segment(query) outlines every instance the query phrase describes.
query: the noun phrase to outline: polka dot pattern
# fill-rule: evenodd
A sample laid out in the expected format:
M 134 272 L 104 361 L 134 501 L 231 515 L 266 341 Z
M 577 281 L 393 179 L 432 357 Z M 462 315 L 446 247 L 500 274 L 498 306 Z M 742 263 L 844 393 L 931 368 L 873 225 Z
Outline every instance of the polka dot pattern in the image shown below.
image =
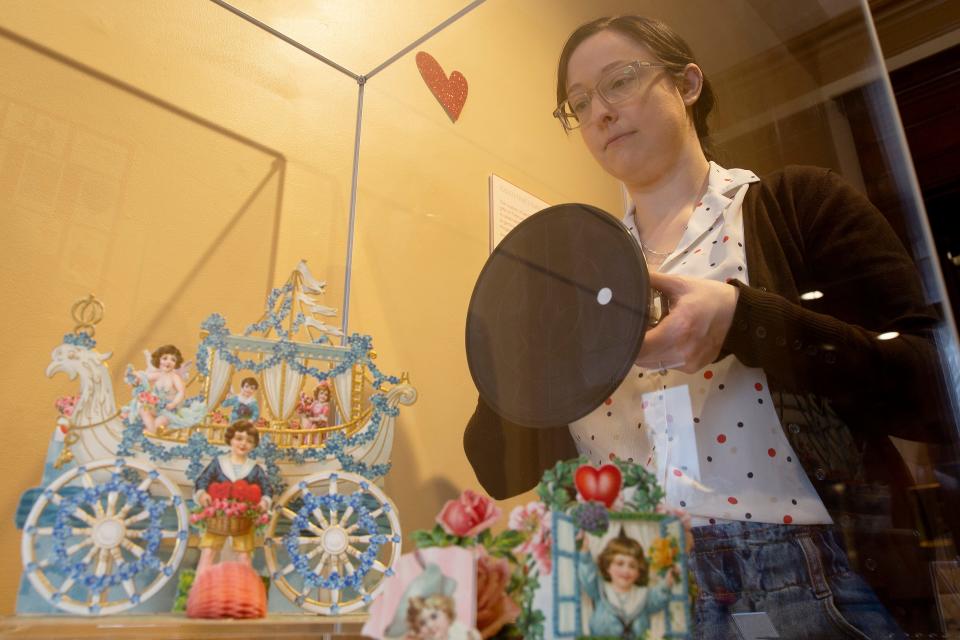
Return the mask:
M 636 369 L 595 412 L 571 425 L 578 451 L 593 461 L 615 457 L 645 461 L 643 466 L 655 474 L 665 491 L 667 506 L 684 508 L 691 514 L 694 526 L 730 519 L 773 523 L 800 524 L 829 523 L 829 517 L 799 464 L 793 464 L 794 451 L 784 435 L 762 370 L 748 368 L 730 356 L 694 373 Z M 708 190 L 691 215 L 675 252 L 660 266 L 663 273 L 712 279 L 721 282 L 735 279 L 749 284 L 743 237 L 742 201 L 749 183 L 757 180 L 750 171 L 728 170 L 711 163 Z M 638 234 L 631 212 L 627 226 L 637 238 Z

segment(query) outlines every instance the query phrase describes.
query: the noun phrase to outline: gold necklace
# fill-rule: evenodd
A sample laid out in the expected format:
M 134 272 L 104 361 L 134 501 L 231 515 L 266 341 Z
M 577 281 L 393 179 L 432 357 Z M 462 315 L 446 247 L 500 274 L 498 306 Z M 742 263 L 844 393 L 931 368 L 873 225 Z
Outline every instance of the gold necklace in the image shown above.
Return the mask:
M 651 261 L 647 258 L 648 254 L 658 258 L 655 262 L 660 263 L 664 262 L 673 252 L 675 248 L 665 252 L 657 251 L 646 245 L 640 237 L 639 228 L 637 235 L 641 250 L 648 262 Z M 700 189 L 696 193 L 695 197 L 692 202 L 690 208 L 690 218 L 696 208 L 697 204 L 701 199 L 706 190 L 709 179 L 709 168 Z
M 663 252 L 659 252 L 649 247 L 641 240 L 640 241 L 641 250 L 645 254 L 651 254 L 655 256 L 661 257 L 661 259 L 664 259 L 672 253 L 672 251 Z

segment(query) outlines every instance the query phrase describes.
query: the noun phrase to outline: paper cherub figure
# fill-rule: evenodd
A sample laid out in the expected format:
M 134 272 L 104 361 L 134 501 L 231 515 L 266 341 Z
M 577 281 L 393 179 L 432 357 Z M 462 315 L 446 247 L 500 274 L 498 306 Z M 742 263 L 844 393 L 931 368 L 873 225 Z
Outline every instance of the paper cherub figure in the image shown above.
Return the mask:
M 154 352 L 144 351 L 146 358 L 146 366 L 144 371 L 134 371 L 132 365 L 128 365 L 125 376 L 127 382 L 134 386 L 133 397 L 129 406 L 129 414 L 139 416 L 147 432 L 152 434 L 169 425 L 176 428 L 190 427 L 202 421 L 206 413 L 205 403 L 200 399 L 185 404 L 186 384 L 192 362 L 185 363 L 182 354 L 176 346 L 169 344 L 158 347 Z

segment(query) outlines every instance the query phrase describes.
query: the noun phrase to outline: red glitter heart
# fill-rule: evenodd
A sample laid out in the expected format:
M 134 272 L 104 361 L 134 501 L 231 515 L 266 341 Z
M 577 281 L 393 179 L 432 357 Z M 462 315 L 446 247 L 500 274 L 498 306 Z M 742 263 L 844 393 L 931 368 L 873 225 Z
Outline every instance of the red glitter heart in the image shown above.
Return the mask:
M 610 508 L 620 491 L 622 483 L 622 475 L 619 469 L 613 465 L 603 465 L 598 469 L 588 465 L 583 465 L 576 470 L 574 480 L 576 488 L 582 497 L 588 501 L 595 500 L 604 503 L 606 507 Z
M 453 123 L 457 121 L 467 98 L 468 86 L 465 76 L 460 71 L 453 71 L 448 78 L 439 63 L 429 54 L 425 52 L 418 52 L 416 56 L 416 63 L 419 71 L 429 89 L 442 106 Z

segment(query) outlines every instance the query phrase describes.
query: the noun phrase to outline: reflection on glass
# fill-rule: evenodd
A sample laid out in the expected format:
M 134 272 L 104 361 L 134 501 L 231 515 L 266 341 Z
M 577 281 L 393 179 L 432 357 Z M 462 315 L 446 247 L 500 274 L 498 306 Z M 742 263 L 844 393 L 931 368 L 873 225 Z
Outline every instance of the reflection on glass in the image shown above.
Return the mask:
M 528 489 L 557 458 L 579 453 L 598 466 L 616 457 L 643 466 L 657 476 L 666 492 L 666 505 L 690 513 L 696 542 L 691 563 L 701 591 L 711 594 L 696 617 L 722 629 L 740 607 L 767 612 L 774 627 L 787 638 L 801 633 L 773 592 L 793 584 L 784 571 L 763 564 L 764 553 L 821 569 L 801 575 L 805 596 L 790 604 L 805 612 L 803 637 L 828 637 L 854 628 L 869 636 L 941 630 L 927 564 L 955 553 L 953 533 L 935 497 L 952 495 L 958 484 L 950 447 L 957 434 L 952 406 L 951 359 L 956 350 L 955 327 L 932 302 L 944 300 L 938 272 L 929 268 L 929 235 L 868 16 L 852 4 L 779 15 L 743 4 L 740 16 L 761 17 L 768 30 L 752 33 L 743 25 L 745 45 L 733 52 L 703 29 L 707 16 L 671 12 L 678 30 L 704 37 L 695 49 L 710 52 L 705 75 L 683 40 L 659 21 L 628 17 L 590 22 L 573 33 L 560 56 L 556 94 L 558 116 L 605 172 L 623 183 L 632 203 L 624 219 L 651 270 L 651 284 L 670 298 L 672 314 L 646 335 L 634 369 L 605 403 L 565 429 L 531 433 L 491 412 L 483 397 L 467 428 L 464 444 L 478 477 L 492 494 L 505 497 Z M 630 74 L 626 94 L 606 95 L 635 60 L 665 67 L 658 73 Z M 830 597 L 840 616 L 830 620 L 815 614 L 821 598 Z M 507 458 L 539 461 L 532 472 L 498 463 Z M 710 118 L 718 94 L 726 108 L 719 118 Z M 730 562 L 717 561 L 721 543 Z

